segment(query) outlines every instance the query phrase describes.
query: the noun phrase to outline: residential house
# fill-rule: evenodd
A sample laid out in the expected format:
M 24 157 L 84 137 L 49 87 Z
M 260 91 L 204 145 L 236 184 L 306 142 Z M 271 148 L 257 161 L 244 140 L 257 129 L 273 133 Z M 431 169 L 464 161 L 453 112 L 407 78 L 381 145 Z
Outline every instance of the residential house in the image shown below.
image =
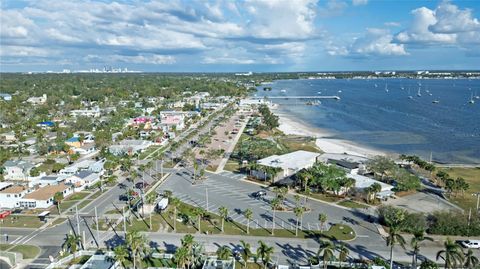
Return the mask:
M 69 176 L 65 175 L 47 175 L 49 176 L 44 176 L 35 181 L 32 182 L 33 185 L 38 185 L 42 187 L 44 186 L 53 185 L 57 185 L 65 181 L 65 179 Z
M 30 173 L 31 169 L 35 167 L 35 165 L 31 162 L 20 159 L 16 160 L 9 160 L 4 163 L 5 172 L 4 176 L 5 180 L 28 180 Z
M 89 171 L 84 170 L 77 173 L 76 174 L 65 179 L 65 183 L 70 184 L 74 186 L 74 190 L 75 192 L 85 190 L 83 189 L 88 188 L 92 186 L 96 183 L 100 181 L 100 174 Z
M 95 144 L 83 144 L 82 146 L 71 149 L 74 153 L 79 153 L 81 155 L 86 155 L 95 152 L 96 148 Z
M 393 195 L 395 193 L 391 190 L 394 188 L 393 186 L 373 179 L 365 176 L 350 173 L 346 176 L 355 180 L 355 189 L 358 191 L 364 191 L 369 187 L 375 183 L 376 183 L 380 184 L 381 188 L 380 192 L 376 194 L 376 197 L 383 200 Z
M 0 134 L 0 141 L 5 144 L 10 143 L 12 143 L 16 141 L 17 140 L 14 132 L 12 131 L 10 132 Z
M 43 96 L 37 97 L 31 97 L 26 100 L 27 102 L 32 104 L 35 105 L 42 104 L 46 103 L 47 99 L 47 95 L 45 94 L 41 95 Z
M 162 125 L 166 126 L 170 129 L 183 130 L 185 127 L 185 113 L 174 111 L 164 111 L 160 112 L 160 121 Z
M 81 171 L 85 170 L 93 172 L 102 174 L 103 172 L 103 166 L 105 162 L 103 159 L 98 161 L 87 159 L 88 160 L 84 160 L 73 163 L 73 164 L 66 167 L 59 171 L 59 174 L 64 175 L 73 175 Z
M 12 96 L 10 94 L 4 93 L 0 93 L 0 98 L 4 100 L 5 101 L 10 101 L 12 100 Z
M 100 107 L 96 107 L 91 109 L 87 109 L 73 110 L 69 112 L 70 116 L 75 117 L 83 116 L 86 117 L 92 117 L 97 118 L 101 116 L 101 112 L 99 108 Z
M 65 198 L 69 196 L 69 195 L 73 193 L 73 187 L 69 186 L 64 183 L 61 183 L 57 185 L 50 185 L 42 187 L 27 194 L 19 201 L 19 206 L 25 208 L 40 208 L 42 209 L 50 207 L 54 204 L 54 197 L 56 193 L 61 192 Z
M 281 155 L 273 155 L 263 159 L 258 160 L 256 163 L 265 166 L 275 168 L 280 168 L 281 171 L 277 174 L 273 176 L 275 181 L 291 176 L 295 174 L 301 170 L 311 168 L 317 161 L 317 157 L 321 154 L 302 150 L 297 151 Z M 265 178 L 268 176 L 262 171 L 254 171 L 253 175 L 259 178 Z
M 39 128 L 45 129 L 50 128 L 55 126 L 55 123 L 51 121 L 42 121 L 44 122 L 39 122 L 37 125 L 37 127 L 41 127 Z
M 14 185 L 13 183 L 9 182 L 0 182 L 0 208 L 15 208 L 20 206 L 19 203 L 22 197 L 28 193 L 29 193 L 29 191 L 28 187 L 20 185 Z
M 118 142 L 119 143 L 115 145 L 111 145 L 109 148 L 109 152 L 116 156 L 127 155 L 131 155 L 142 152 L 144 150 L 149 147 L 152 143 L 153 142 L 142 140 L 123 140 Z

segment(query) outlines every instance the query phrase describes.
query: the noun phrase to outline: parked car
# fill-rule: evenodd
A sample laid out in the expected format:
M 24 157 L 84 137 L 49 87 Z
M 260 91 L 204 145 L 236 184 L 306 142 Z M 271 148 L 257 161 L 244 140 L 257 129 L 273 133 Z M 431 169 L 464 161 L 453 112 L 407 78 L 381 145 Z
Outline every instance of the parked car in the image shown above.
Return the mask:
M 148 187 L 150 184 L 146 182 L 137 182 L 135 185 L 136 188 L 141 189 Z
M 134 196 L 129 196 L 125 194 L 123 194 L 119 196 L 119 200 L 122 201 L 126 201 L 135 199 L 134 198 Z
M 266 191 L 262 190 L 255 192 L 251 194 L 252 197 L 257 198 L 261 198 L 267 195 Z
M 461 242 L 461 245 L 466 248 L 476 249 L 480 249 L 480 240 L 466 240 Z

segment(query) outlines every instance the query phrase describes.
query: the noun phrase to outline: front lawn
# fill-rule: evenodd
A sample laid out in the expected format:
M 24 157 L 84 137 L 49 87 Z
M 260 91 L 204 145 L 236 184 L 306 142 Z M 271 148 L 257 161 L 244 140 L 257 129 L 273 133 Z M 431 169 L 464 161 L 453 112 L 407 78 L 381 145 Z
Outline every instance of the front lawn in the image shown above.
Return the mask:
M 19 245 L 1 244 L 0 246 L 0 250 L 4 251 L 8 250 L 10 252 L 16 252 L 22 254 L 23 259 L 32 259 L 36 257 L 37 257 L 40 252 L 40 250 L 37 246 L 29 245 Z
M 35 216 L 19 216 L 11 215 L 4 218 L 6 219 L 1 220 L 1 222 L 0 226 L 5 227 L 26 228 L 37 228 L 41 227 L 44 223 L 45 222 L 40 221 L 39 217 Z
M 452 193 L 450 200 L 464 209 L 468 211 L 470 208 L 475 209 L 476 205 L 477 197 L 471 194 L 480 193 L 480 168 L 443 168 L 439 170 L 444 171 L 449 174 L 451 178 L 455 179 L 462 176 L 469 185 L 469 188 L 463 195 L 459 193 L 455 197 Z

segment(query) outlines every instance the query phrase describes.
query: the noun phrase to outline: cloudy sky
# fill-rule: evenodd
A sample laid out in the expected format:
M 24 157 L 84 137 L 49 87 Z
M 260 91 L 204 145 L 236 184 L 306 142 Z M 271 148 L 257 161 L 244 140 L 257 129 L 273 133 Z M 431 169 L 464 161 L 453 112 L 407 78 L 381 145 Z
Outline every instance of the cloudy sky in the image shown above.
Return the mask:
M 147 71 L 215 71 L 293 71 L 439 69 L 480 69 L 480 0 L 463 1 L 323 0 L 248 0 L 235 2 L 230 0 L 200 1 L 142 1 L 138 0 L 98 1 L 81 0 L 69 1 L 47 0 L 5 0 L 0 2 L 0 64 L 1 71 L 44 71 L 49 70 L 101 68 L 105 65 Z

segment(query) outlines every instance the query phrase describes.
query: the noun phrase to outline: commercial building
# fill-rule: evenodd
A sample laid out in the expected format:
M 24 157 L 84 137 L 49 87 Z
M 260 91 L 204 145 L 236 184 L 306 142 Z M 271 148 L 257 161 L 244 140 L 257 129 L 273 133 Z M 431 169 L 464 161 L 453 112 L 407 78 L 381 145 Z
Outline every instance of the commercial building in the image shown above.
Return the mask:
M 265 166 L 275 168 L 280 168 L 281 172 L 274 176 L 275 180 L 284 178 L 295 174 L 303 169 L 307 169 L 313 166 L 317 162 L 317 157 L 321 154 L 302 150 L 297 151 L 281 155 L 273 155 L 263 159 L 258 160 L 256 163 Z M 261 171 L 255 171 L 253 175 L 260 178 L 265 177 L 265 173 Z

